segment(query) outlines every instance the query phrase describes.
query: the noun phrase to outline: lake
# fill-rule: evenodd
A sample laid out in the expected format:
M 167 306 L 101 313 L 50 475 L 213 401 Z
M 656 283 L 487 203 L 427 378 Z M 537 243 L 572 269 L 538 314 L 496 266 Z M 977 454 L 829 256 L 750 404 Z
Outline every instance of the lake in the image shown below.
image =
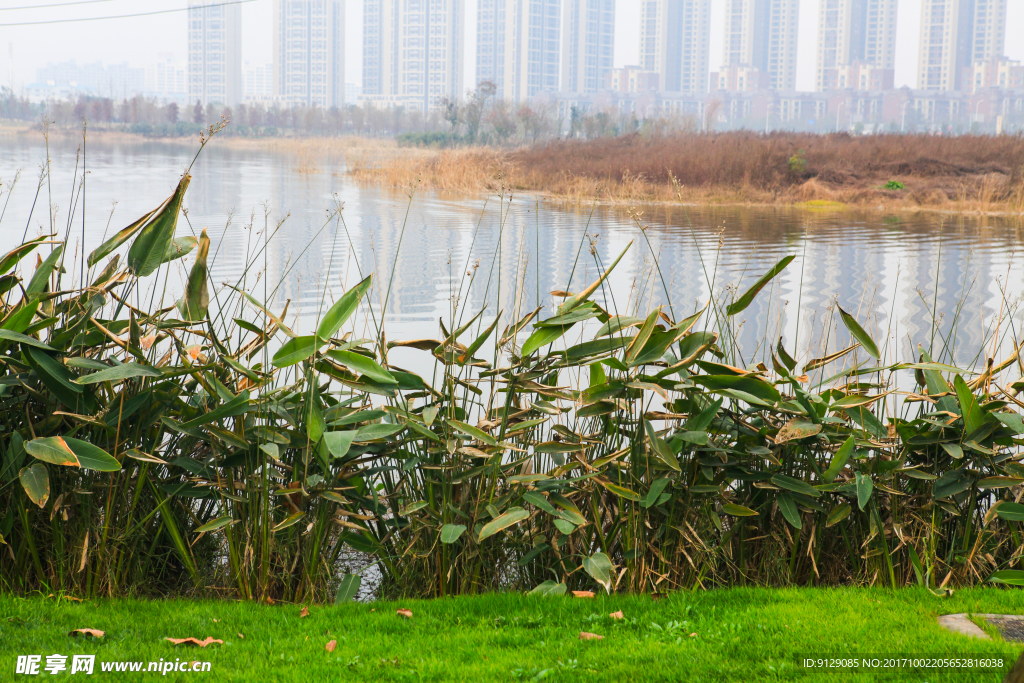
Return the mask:
M 948 335 L 956 320 L 954 362 L 975 365 L 982 343 L 1002 361 L 1022 323 L 1018 307 L 1024 286 L 1018 248 L 1024 227 L 1021 218 L 774 208 L 644 206 L 641 215 L 625 207 L 575 206 L 526 194 L 509 197 L 451 196 L 420 189 L 413 194 L 352 182 L 341 166 L 310 174 L 298 172 L 293 157 L 213 141 L 196 162 L 178 235 L 198 234 L 205 227 L 211 239 L 213 295 L 224 298 L 223 283 L 240 284 L 279 311 L 289 299 L 289 316 L 300 330 L 312 330 L 320 309 L 372 271 L 378 284 L 371 296 L 377 316 L 384 309 L 388 340 L 438 336 L 437 320 L 466 319 L 487 304 L 487 317 L 504 310 L 502 324 L 540 305 L 548 316 L 558 301 L 550 291 L 583 289 L 632 241 L 598 302 L 623 315 L 661 304 L 677 320 L 731 289 L 741 293 L 787 253 L 797 257 L 736 320 L 744 362 L 768 361 L 763 341 L 781 337 L 800 361 L 843 346 L 849 336 L 826 332 L 832 302 L 856 314 L 881 347 L 898 348 L 900 359 L 916 357 L 916 343 L 930 344 L 933 307 L 939 320 L 937 339 Z M 84 195 L 75 196 L 77 142 L 51 142 L 51 177 L 44 180 L 32 218 L 28 221 L 46 152 L 40 137 L 1 138 L 0 248 L 6 253 L 23 239 L 49 231 L 46 203 L 53 202 L 55 232 L 69 232 L 69 250 L 90 249 L 168 197 L 195 152 L 194 146 L 153 142 L 89 143 Z M 174 264 L 168 289 L 141 293 L 170 303 L 182 287 L 191 258 Z M 1013 326 L 1001 325 L 996 349 L 991 340 L 993 321 L 1013 310 Z M 10 184 L 18 170 L 22 175 L 9 196 Z

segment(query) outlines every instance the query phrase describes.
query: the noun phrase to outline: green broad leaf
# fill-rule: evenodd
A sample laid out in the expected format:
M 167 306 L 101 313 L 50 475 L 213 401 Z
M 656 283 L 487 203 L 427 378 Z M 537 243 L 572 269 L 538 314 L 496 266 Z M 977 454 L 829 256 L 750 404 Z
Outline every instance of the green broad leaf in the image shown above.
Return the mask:
M 949 455 L 954 458 L 959 460 L 964 458 L 963 448 L 959 444 L 953 443 L 939 443 L 940 447 Z
M 1019 435 L 1024 434 L 1024 420 L 1018 413 L 1002 412 L 989 413 L 1006 427 L 1012 430 L 1015 435 Z
M 974 395 L 963 379 L 960 375 L 956 375 L 954 379 L 954 389 L 960 406 L 965 428 L 966 434 L 970 434 L 983 426 L 985 422 L 985 413 L 980 407 Z
M 867 353 L 876 359 L 880 359 L 880 354 L 877 346 L 871 337 L 860 325 L 853 316 L 837 305 L 838 310 L 845 325 L 851 334 L 862 346 Z
M 787 493 L 782 493 L 776 498 L 778 507 L 784 518 L 794 529 L 802 529 L 802 522 L 800 514 L 795 502 Z
M 577 444 L 565 442 L 553 441 L 537 443 L 534 447 L 534 453 L 544 453 L 549 454 L 554 453 L 558 453 L 562 454 L 583 451 L 585 447 L 583 444 Z
M 786 475 L 778 474 L 770 478 L 771 483 L 781 488 L 797 493 L 814 497 L 819 497 L 823 494 L 818 490 L 806 482 Z
M 565 334 L 573 325 L 573 324 L 563 326 L 545 327 L 538 327 L 523 344 L 521 351 L 521 357 L 527 357 L 542 347 L 551 343 Z
M 1002 476 L 994 476 L 981 479 L 977 482 L 977 487 L 985 489 L 997 489 L 1014 487 L 1024 483 L 1024 479 L 1016 477 Z
M 188 430 L 213 421 L 235 416 L 245 413 L 248 410 L 250 394 L 246 389 L 233 399 L 202 415 L 190 421 L 180 424 L 179 428 L 183 430 Z
M 361 576 L 347 572 L 343 577 L 339 584 L 335 599 L 335 603 L 347 603 L 352 601 L 357 596 L 361 581 Z
M 407 516 L 427 507 L 428 503 L 425 501 L 416 501 L 402 508 L 398 513 L 402 516 Z
M 142 216 L 125 228 L 124 228 L 108 239 L 90 254 L 88 258 L 87 263 L 90 268 L 94 266 L 105 257 L 126 242 L 142 228 L 153 216 L 159 209 L 159 207 Z
M 649 420 L 644 421 L 646 434 L 651 443 L 651 449 L 654 455 L 670 468 L 678 472 L 681 468 L 673 450 L 665 440 L 658 436 L 655 429 Z
M 34 347 L 47 351 L 57 351 L 43 342 L 33 337 L 18 333 L 5 329 L 0 329 L 0 339 Z
M 1018 586 L 1024 586 L 1024 570 L 1003 570 L 995 572 L 988 577 L 987 582 L 1000 583 Z
M 38 462 L 22 469 L 19 474 L 19 478 L 23 488 L 30 500 L 41 508 L 44 508 L 49 498 L 50 490 L 48 475 L 46 467 Z
M 14 312 L 9 314 L 3 322 L 2 328 L 8 330 L 18 333 L 24 334 L 26 330 L 31 324 L 39 308 L 41 301 L 37 298 L 30 301 L 21 303 Z
M 695 376 L 691 380 L 714 392 L 720 392 L 724 390 L 732 390 L 742 392 L 757 398 L 769 404 L 773 404 L 779 401 L 781 397 L 777 389 L 772 385 L 752 375 L 742 376 L 720 375 L 710 375 L 706 376 Z
M 570 522 L 561 518 L 553 520 L 554 525 L 562 534 L 567 536 L 571 534 L 576 530 L 577 526 Z
M 1024 504 L 1014 503 L 1004 501 L 999 503 L 996 508 L 996 515 L 1005 521 L 1024 522 Z
M 271 529 L 273 533 L 277 533 L 294 525 L 301 521 L 305 514 L 306 513 L 300 511 L 292 514 Z
M 612 316 L 595 334 L 595 338 L 617 333 L 628 327 L 639 324 L 644 322 L 644 318 L 625 316 Z M 629 343 L 630 338 L 626 338 L 626 343 Z
M 613 565 L 608 555 L 603 552 L 598 552 L 583 560 L 583 568 L 592 578 L 605 588 L 606 592 L 610 594 Z
M 230 515 L 217 518 L 199 527 L 194 530 L 195 533 L 203 533 L 217 530 L 228 526 L 232 524 L 236 521 Z
M 40 380 L 66 405 L 75 406 L 76 402 L 80 401 L 83 388 L 75 383 L 75 378 L 68 368 L 47 353 L 34 347 L 25 347 L 24 351 L 27 359 L 39 376 Z
M 581 292 L 573 296 L 568 298 L 561 304 L 557 310 L 557 315 L 563 315 L 578 307 L 586 301 L 601 285 L 614 269 L 631 247 L 632 240 L 597 280 Z M 523 355 L 527 355 L 524 351 Z
M 168 250 L 164 257 L 163 263 L 167 263 L 182 258 L 191 252 L 197 245 L 199 241 L 195 236 L 187 236 L 186 237 L 174 238 L 169 246 Z
M 567 358 L 574 361 L 594 356 L 611 354 L 621 348 L 627 346 L 631 343 L 632 339 L 628 337 L 614 337 L 610 338 L 598 339 L 576 345 L 567 349 L 566 354 Z M 598 365 L 592 365 L 591 368 L 602 367 Z
M 733 316 L 745 310 L 753 301 L 757 295 L 765 286 L 788 266 L 794 259 L 796 255 L 787 255 L 780 260 L 753 285 L 738 299 L 727 307 L 726 312 L 727 316 Z
M 64 436 L 64 440 L 77 458 L 81 468 L 97 471 L 110 472 L 119 471 L 122 467 L 119 461 L 105 451 L 84 440 Z
M 405 428 L 405 425 L 384 423 L 372 424 L 361 426 L 356 431 L 354 441 L 362 443 L 382 440 L 387 439 L 397 434 Z
M 50 278 L 63 252 L 64 244 L 59 244 L 36 269 L 25 291 L 27 297 L 43 292 L 47 287 Z
M 338 504 L 344 505 L 350 502 L 345 498 L 339 494 L 333 491 L 322 491 L 321 496 L 325 499 Z
M 538 508 L 554 516 L 557 512 L 555 508 L 542 493 L 534 491 L 528 491 L 523 493 L 523 499 Z
M 850 436 L 840 447 L 837 451 L 828 467 L 821 476 L 826 483 L 831 483 L 842 470 L 853 453 L 855 445 L 854 437 Z
M 474 354 L 479 350 L 495 329 L 502 315 L 503 311 L 500 310 L 493 323 L 476 338 L 473 342 L 459 358 L 461 364 L 472 360 Z
M 563 583 L 558 583 L 552 580 L 546 580 L 530 591 L 529 590 L 528 595 L 535 596 L 556 596 L 565 595 L 567 591 L 567 586 Z
M 334 336 L 357 309 L 360 302 L 372 285 L 372 275 L 367 277 L 349 290 L 331 306 L 320 322 L 315 336 L 319 341 L 318 346 Z
M 439 411 L 439 407 L 435 405 L 424 407 L 421 415 L 426 426 L 431 426 Z
M 336 362 L 356 372 L 378 382 L 388 384 L 398 384 L 397 379 L 374 360 L 364 355 L 350 351 L 330 350 L 325 354 Z
M 465 525 L 457 524 L 446 524 L 442 526 L 440 533 L 440 539 L 442 543 L 449 544 L 455 543 L 460 538 L 467 528 Z
M 829 514 L 826 520 L 826 527 L 830 527 L 833 526 L 847 517 L 853 509 L 849 503 L 841 503 L 834 508 Z
M 315 353 L 317 346 L 316 337 L 311 335 L 295 337 L 285 342 L 275 354 L 272 360 L 273 365 L 279 368 L 288 367 L 307 359 Z
M 627 487 L 623 486 L 601 479 L 595 480 L 603 487 L 617 496 L 624 499 L 636 502 L 640 502 L 641 498 L 637 493 Z
M 141 226 L 128 252 L 127 265 L 131 272 L 140 277 L 146 277 L 156 271 L 166 256 L 174 237 L 178 216 L 183 198 L 191 179 L 190 175 L 186 173 L 179 182 L 174 192 Z M 128 234 L 125 239 L 132 235 Z
M 665 489 L 670 484 L 670 478 L 664 477 L 652 482 L 648 491 L 641 501 L 641 506 L 645 508 L 649 508 L 653 506 L 661 496 Z
M 873 480 L 868 476 L 858 472 L 855 476 L 856 480 L 855 484 L 857 493 L 858 507 L 863 511 L 873 492 Z
M 357 433 L 354 429 L 349 431 L 328 431 L 323 434 L 323 440 L 332 458 L 337 459 L 344 458 L 348 453 Z
M 24 443 L 24 450 L 37 459 L 49 463 L 60 466 L 71 466 L 76 467 L 80 466 L 79 460 L 63 438 L 57 436 L 37 438 Z
M 650 313 L 627 349 L 624 358 L 625 363 L 631 367 L 637 365 L 637 358 L 654 332 L 661 312 L 661 308 L 657 308 Z
M 745 517 L 754 516 L 758 514 L 755 510 L 749 508 L 741 505 L 731 503 L 727 503 L 722 506 L 722 513 L 733 516 Z
M 275 443 L 266 443 L 260 445 L 259 449 L 273 459 L 279 461 L 280 459 L 279 446 Z
M 210 241 L 207 234 L 204 228 L 198 241 L 198 250 L 196 259 L 190 271 L 184 294 L 176 304 L 182 320 L 189 321 L 198 321 L 205 320 L 208 315 L 209 297 L 207 260 L 210 246 Z
M 130 362 L 100 370 L 78 378 L 75 382 L 80 385 L 87 385 L 110 381 L 115 382 L 137 377 L 161 377 L 162 373 L 157 368 L 132 362 Z
M 803 418 L 799 417 L 792 419 L 778 431 L 775 439 L 777 444 L 779 444 L 802 439 L 817 435 L 822 431 L 822 425 L 811 422 Z
M 311 442 L 315 443 L 320 441 L 321 438 L 326 430 L 326 426 L 322 412 L 319 403 L 319 396 L 314 396 L 308 403 L 308 408 L 306 426 L 306 432 Z
M 482 541 L 487 538 L 524 520 L 530 516 L 530 513 L 521 507 L 513 507 L 503 514 L 482 527 L 477 541 Z
M 468 435 L 487 445 L 494 446 L 499 445 L 496 439 L 482 430 L 460 421 L 446 418 L 446 422 L 460 432 Z
M 562 326 L 595 318 L 600 316 L 603 312 L 595 304 L 588 302 L 569 313 L 562 315 L 558 315 L 535 323 L 535 327 L 556 326 Z
M 10 270 L 23 258 L 54 235 L 43 235 L 27 241 L 16 247 L 5 255 L 0 261 L 0 274 L 5 274 Z

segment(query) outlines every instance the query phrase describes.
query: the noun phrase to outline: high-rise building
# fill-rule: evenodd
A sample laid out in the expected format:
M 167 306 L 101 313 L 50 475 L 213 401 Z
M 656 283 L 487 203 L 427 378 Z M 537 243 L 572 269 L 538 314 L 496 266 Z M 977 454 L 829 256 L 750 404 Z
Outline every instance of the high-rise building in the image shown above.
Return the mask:
M 642 0 L 640 5 L 641 23 L 640 46 L 640 61 L 643 69 L 658 73 L 662 89 L 666 91 L 701 95 L 708 91 L 709 75 L 710 15 L 711 0 Z
M 425 112 L 442 107 L 446 100 L 458 100 L 463 95 L 465 0 L 364 0 L 363 88 L 361 100 L 384 106 L 403 106 Z
M 246 61 L 243 68 L 244 78 L 244 95 L 246 100 L 267 100 L 273 97 L 274 91 L 274 64 L 257 65 Z
M 146 69 L 131 67 L 126 63 L 106 66 L 101 62 L 80 65 L 74 60 L 55 64 L 51 63 L 36 69 L 36 79 L 38 83 L 54 86 L 70 86 L 70 91 L 83 92 L 87 91 L 96 96 L 118 99 L 125 99 L 144 92 L 146 81 Z
M 202 0 L 189 0 L 188 21 L 188 94 L 190 103 L 198 101 L 205 104 L 237 105 L 242 99 L 241 38 L 241 8 L 237 5 L 211 4 Z
M 176 59 L 173 53 L 159 53 L 158 61 L 147 66 L 145 70 L 145 89 L 147 93 L 152 94 L 163 100 L 176 101 L 181 100 L 182 104 L 186 103 L 188 91 L 187 84 L 187 64 L 183 63 Z
M 561 89 L 560 78 L 562 70 L 562 0 L 479 0 L 477 35 L 477 83 L 490 82 L 496 86 L 496 96 L 500 99 L 524 101 L 541 92 L 554 92 Z M 585 1 L 585 5 L 601 5 L 606 3 Z
M 563 36 L 562 40 L 563 60 L 561 90 L 574 93 L 590 94 L 604 88 L 606 76 L 613 67 L 615 23 L 615 0 L 563 0 Z
M 796 82 L 796 62 L 799 14 L 799 0 L 725 0 L 725 31 L 723 52 L 722 73 L 739 73 L 750 69 L 733 69 L 729 67 L 746 67 L 756 69 L 760 75 L 749 72 L 752 77 L 745 79 L 746 83 L 767 83 L 767 87 L 778 90 L 794 90 Z
M 344 0 L 274 0 L 274 72 L 273 79 L 274 95 L 283 105 L 328 108 L 341 106 L 345 99 L 344 46 Z
M 865 79 L 886 84 L 890 88 L 895 64 L 895 37 L 898 0 L 820 0 L 816 87 L 820 91 L 849 87 L 859 88 Z M 862 74 L 857 83 L 849 82 L 849 74 Z
M 1006 0 L 922 0 L 918 85 L 919 89 L 938 90 L 958 90 L 969 86 L 973 64 L 990 60 L 1003 56 L 1005 41 Z

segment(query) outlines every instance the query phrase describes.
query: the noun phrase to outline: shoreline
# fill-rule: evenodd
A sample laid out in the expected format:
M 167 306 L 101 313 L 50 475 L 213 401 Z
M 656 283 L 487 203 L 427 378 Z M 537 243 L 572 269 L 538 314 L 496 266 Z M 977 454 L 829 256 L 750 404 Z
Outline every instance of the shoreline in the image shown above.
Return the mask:
M 924 203 L 909 202 L 906 196 L 878 196 L 884 189 L 868 183 L 833 189 L 812 176 L 803 184 L 771 197 L 769 191 L 749 185 L 671 186 L 624 170 L 625 182 L 581 176 L 565 171 L 558 177 L 522 170 L 516 160 L 534 151 L 529 148 L 505 149 L 479 147 L 444 149 L 398 146 L 396 140 L 355 136 L 333 137 L 303 137 L 281 136 L 261 138 L 225 136 L 213 141 L 212 145 L 292 155 L 297 160 L 293 171 L 300 174 L 341 173 L 359 182 L 400 190 L 413 187 L 447 193 L 474 194 L 502 192 L 525 194 L 561 204 L 638 208 L 643 207 L 726 207 L 827 212 L 853 211 L 874 214 L 912 214 L 929 213 L 945 216 L 973 216 L 1011 218 L 1024 218 L 1024 182 L 1012 200 L 972 199 L 951 200 L 943 193 L 941 201 L 935 198 L 942 193 L 938 183 L 919 185 L 916 192 L 932 201 Z M 153 143 L 191 147 L 199 144 L 195 137 L 151 137 L 125 131 L 90 129 L 87 136 L 101 144 L 132 144 Z M 24 139 L 43 133 L 34 127 L 16 126 L 0 123 L 0 139 Z M 48 132 L 52 140 L 80 139 L 82 131 L 54 127 Z M 561 191 L 543 188 L 550 184 L 562 185 Z

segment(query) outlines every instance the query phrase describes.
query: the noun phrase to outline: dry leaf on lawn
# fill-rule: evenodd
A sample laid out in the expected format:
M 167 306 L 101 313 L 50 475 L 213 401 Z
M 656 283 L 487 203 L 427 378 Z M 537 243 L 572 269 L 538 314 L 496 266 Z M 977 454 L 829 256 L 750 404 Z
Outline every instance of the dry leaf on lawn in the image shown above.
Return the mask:
M 572 591 L 572 594 L 577 598 L 594 598 L 595 596 L 594 592 L 590 591 Z
M 656 592 L 651 594 L 652 601 L 653 600 L 659 600 L 663 598 L 664 596 L 660 593 Z
M 337 640 L 331 640 L 326 644 L 325 649 L 328 652 L 333 652 L 336 648 L 337 644 Z
M 191 637 L 181 639 L 171 638 L 166 638 L 164 639 L 176 645 L 187 644 L 205 648 L 207 646 L 214 643 L 223 644 L 223 641 L 209 637 L 203 640 Z
M 599 640 L 603 639 L 603 636 L 588 632 L 580 632 L 579 637 L 580 640 Z
M 241 632 L 237 633 L 237 634 L 239 638 L 244 639 L 245 637 Z
M 90 636 L 96 638 L 100 638 L 104 636 L 104 631 L 88 628 L 82 628 L 78 629 L 75 629 L 68 634 L 73 637 L 84 636 Z
M 617 620 L 620 620 L 624 618 L 623 612 L 620 610 L 609 614 L 610 618 Z
M 308 607 L 304 606 L 300 612 L 299 616 L 300 618 L 304 618 L 308 616 L 309 612 Z
M 408 609 L 397 609 L 397 615 L 409 619 L 413 617 L 412 611 Z

